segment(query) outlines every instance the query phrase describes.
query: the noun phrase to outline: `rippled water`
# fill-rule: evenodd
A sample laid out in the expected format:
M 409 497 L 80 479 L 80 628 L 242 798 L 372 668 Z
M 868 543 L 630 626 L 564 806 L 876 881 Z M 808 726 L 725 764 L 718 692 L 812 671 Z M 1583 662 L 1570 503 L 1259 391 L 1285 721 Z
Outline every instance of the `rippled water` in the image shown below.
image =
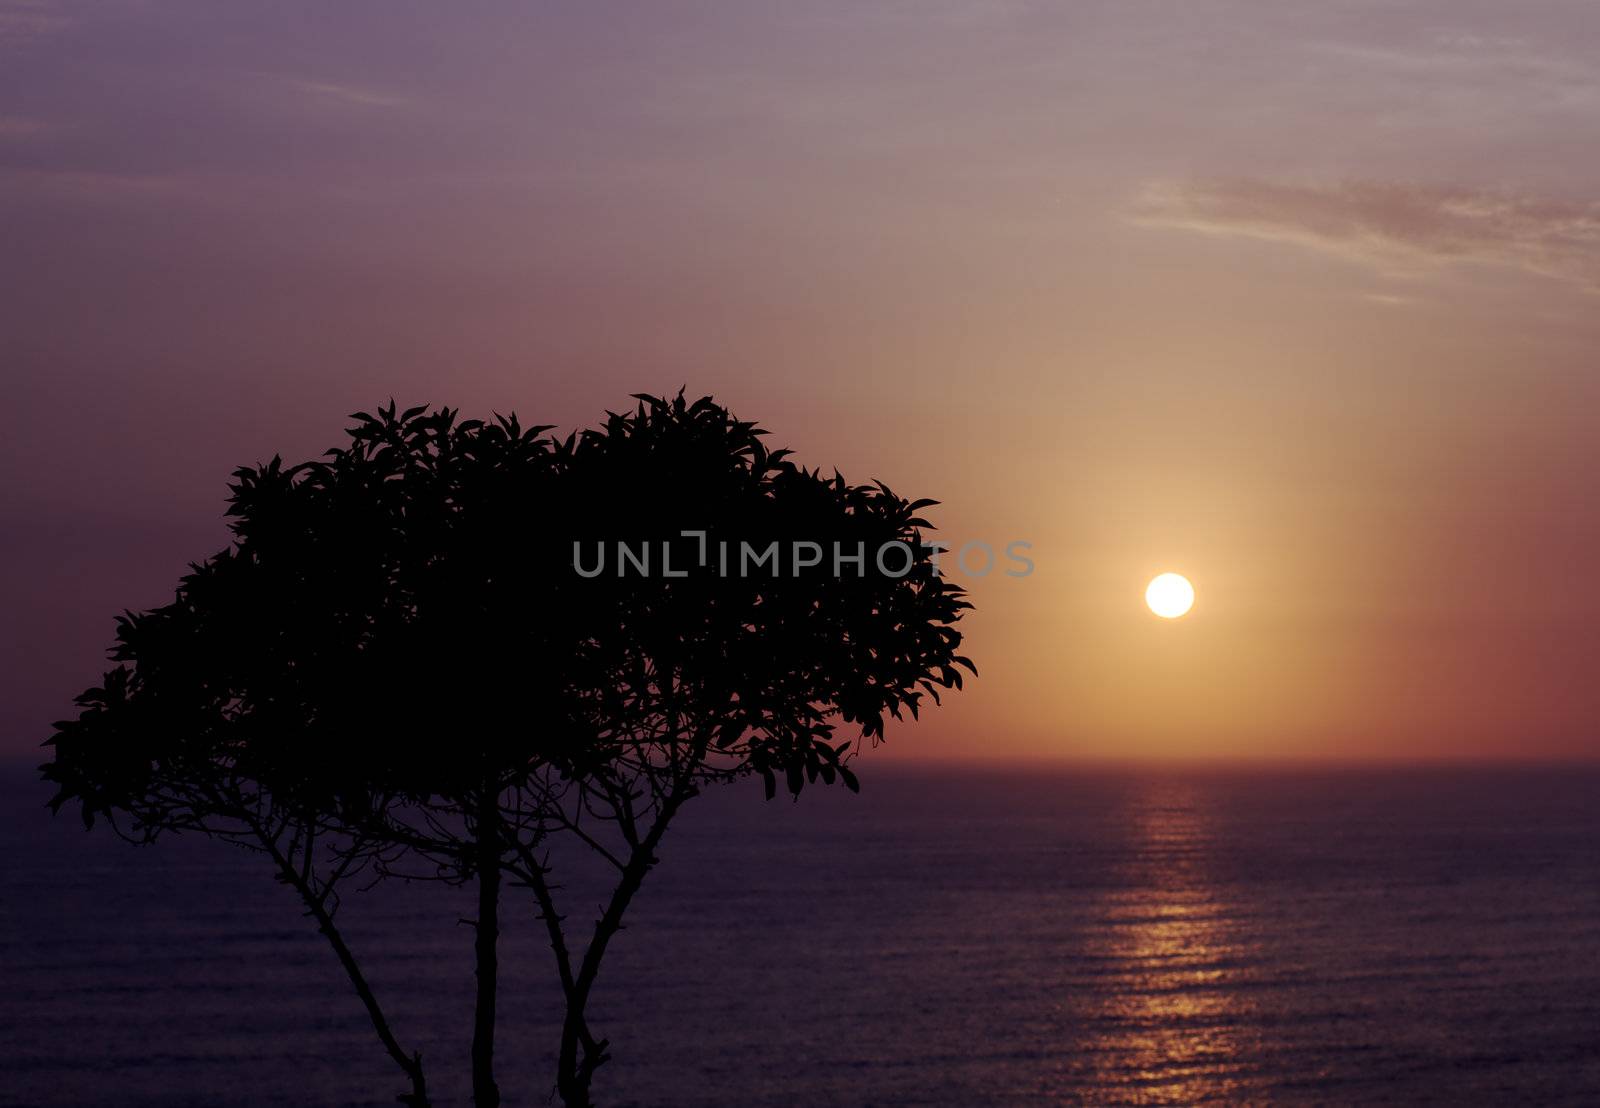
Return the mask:
M 689 809 L 609 960 L 593 1022 L 615 1047 L 596 1088 L 602 1105 L 869 1105 L 1303 1103 L 1600 1104 L 1600 773 L 1590 770 L 1171 773 L 910 773 L 866 762 L 863 796 L 810 792 L 799 804 L 761 802 L 759 788 L 709 797 Z M 22 1104 L 390 1104 L 401 1087 L 323 943 L 255 859 L 200 842 L 137 850 L 41 814 L 41 789 L 15 774 L 4 783 L 4 891 L 0 909 L 0 1102 Z M 350 898 L 343 918 L 405 1041 L 422 1049 L 441 1102 L 462 1104 L 471 986 L 469 904 L 434 886 Z M 548 962 L 527 903 L 513 901 L 502 1019 L 502 1084 L 510 1103 L 546 1103 L 556 1025 Z M 574 919 L 592 915 L 596 897 L 567 890 Z

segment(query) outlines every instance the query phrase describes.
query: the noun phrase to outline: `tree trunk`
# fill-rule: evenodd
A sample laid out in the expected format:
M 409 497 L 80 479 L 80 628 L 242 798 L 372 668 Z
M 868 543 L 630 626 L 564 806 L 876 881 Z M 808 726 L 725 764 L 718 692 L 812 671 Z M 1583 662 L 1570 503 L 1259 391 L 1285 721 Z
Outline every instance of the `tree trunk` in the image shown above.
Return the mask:
M 574 1012 L 570 1010 L 563 1029 L 558 1068 L 557 1091 L 565 1108 L 592 1108 L 590 1093 L 594 1072 L 609 1058 L 606 1052 L 607 1042 L 603 1040 L 597 1042 L 587 1033 L 582 1012 Z
M 353 956 L 329 917 L 318 906 L 316 913 L 319 918 L 319 929 L 328 939 L 356 989 L 381 1040 L 390 1054 L 411 1082 L 412 1090 L 396 1099 L 412 1108 L 429 1108 L 420 1054 L 407 1056 L 394 1037 L 367 982 L 357 967 Z
M 599 920 L 571 988 L 566 991 L 566 1015 L 559 1058 L 557 1090 L 566 1108 L 593 1108 L 589 1093 L 594 1072 L 608 1060 L 607 1040 L 595 1041 L 586 1024 L 586 1007 L 608 944 L 621 928 L 624 914 L 657 859 L 654 853 L 678 808 L 697 791 L 692 787 L 680 787 L 667 799 L 646 836 L 632 849 L 617 886 Z
M 257 837 L 276 862 L 282 879 L 296 890 L 334 952 L 363 1005 L 383 1046 L 411 1083 L 411 1091 L 395 1098 L 410 1108 L 430 1108 L 420 1053 L 407 1054 L 392 1031 L 373 991 L 337 927 L 324 899 L 318 896 L 273 839 L 257 827 Z
M 498 966 L 497 961 L 498 913 L 501 876 L 498 831 L 498 795 L 493 786 L 487 785 L 481 800 L 477 831 L 478 908 L 475 945 L 476 965 L 476 1003 L 472 1049 L 473 1100 L 477 1108 L 499 1108 L 501 1098 L 493 1073 L 493 1062 Z

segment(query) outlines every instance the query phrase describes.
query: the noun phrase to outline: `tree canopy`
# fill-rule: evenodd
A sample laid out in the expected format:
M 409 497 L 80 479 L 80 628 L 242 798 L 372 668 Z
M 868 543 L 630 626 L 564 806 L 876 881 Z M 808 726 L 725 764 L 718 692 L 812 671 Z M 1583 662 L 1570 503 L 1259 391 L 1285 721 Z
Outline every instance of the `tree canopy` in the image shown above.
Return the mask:
M 588 1031 L 586 1005 L 603 955 L 674 814 L 707 783 L 757 775 L 770 796 L 819 782 L 858 787 L 850 763 L 860 743 L 960 683 L 963 591 L 938 574 L 922 542 L 924 502 L 805 467 L 711 400 L 679 397 L 639 399 L 592 430 L 560 438 L 510 417 L 463 421 L 453 409 L 388 408 L 355 416 L 347 443 L 316 460 L 286 467 L 280 459 L 235 471 L 229 507 L 233 544 L 190 569 L 170 605 L 119 619 L 113 668 L 51 738 L 55 809 L 75 800 L 88 823 L 103 815 L 132 837 L 199 830 L 269 854 L 334 944 L 388 1051 L 413 1080 L 412 1102 L 423 1103 L 419 1060 L 402 1051 L 332 922 L 337 881 L 366 866 L 381 876 L 417 858 L 479 888 L 475 1095 L 480 1105 L 499 1102 L 491 1071 L 501 872 L 535 892 L 568 1006 L 557 1086 L 569 1104 L 588 1104 L 590 1078 L 608 1052 Z M 618 872 L 616 891 L 581 947 L 561 927 L 546 847 L 549 834 L 568 836 Z

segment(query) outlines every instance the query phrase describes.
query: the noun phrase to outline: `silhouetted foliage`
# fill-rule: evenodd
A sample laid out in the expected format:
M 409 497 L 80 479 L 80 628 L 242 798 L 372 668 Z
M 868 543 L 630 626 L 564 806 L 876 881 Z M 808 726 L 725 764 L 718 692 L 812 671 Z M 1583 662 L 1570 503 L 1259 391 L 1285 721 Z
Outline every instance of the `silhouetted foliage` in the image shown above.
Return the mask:
M 273 855 L 336 946 L 389 1050 L 422 1097 L 420 1063 L 392 1044 L 387 1025 L 332 925 L 333 883 L 366 866 L 381 872 L 396 862 L 401 812 L 475 812 L 516 781 L 557 728 L 528 728 L 524 696 L 549 674 L 515 540 L 530 531 L 552 448 L 541 428 L 523 428 L 513 417 L 487 423 L 392 406 L 374 415 L 358 415 L 347 446 L 307 464 L 285 468 L 279 459 L 235 472 L 228 512 L 235 542 L 185 576 L 171 605 L 118 620 L 117 667 L 79 699 L 81 715 L 58 726 L 45 776 L 59 784 L 53 807 L 78 798 L 86 822 L 104 814 L 130 835 L 148 839 L 170 831 L 200 831 Z M 453 876 L 466 880 L 479 868 L 468 833 L 440 848 Z
M 687 403 L 681 395 L 673 400 L 640 397 L 639 407 L 557 447 L 558 493 L 548 513 L 551 540 L 540 575 L 563 582 L 553 604 L 572 639 L 561 661 L 569 703 L 557 716 L 578 721 L 585 743 L 578 758 L 547 767 L 541 831 L 557 827 L 584 840 L 618 874 L 615 889 L 581 949 L 574 949 L 554 903 L 549 860 L 523 845 L 511 869 L 539 898 L 568 1005 L 557 1087 L 568 1105 L 587 1105 L 593 1072 L 607 1057 L 607 1044 L 591 1035 L 585 1015 L 602 957 L 677 810 L 707 784 L 750 775 L 762 778 L 769 798 L 781 788 L 797 796 L 810 782 L 858 784 L 848 763 L 854 741 L 882 736 L 886 717 L 916 714 L 923 699 L 961 685 L 958 621 L 967 604 L 960 589 L 935 573 L 920 533 L 927 501 L 908 502 L 880 484 L 858 485 L 796 465 L 785 450 L 768 450 L 761 431 L 707 400 Z M 576 579 L 568 565 L 574 543 L 585 572 L 596 570 L 599 550 L 610 547 L 605 570 L 590 579 Z M 744 550 L 765 551 L 777 542 L 777 572 L 744 559 Z M 635 551 L 635 560 L 618 564 L 618 542 Z M 648 551 L 650 573 L 636 572 L 635 561 Z M 820 565 L 796 568 L 820 553 Z M 856 731 L 839 741 L 839 726 Z
M 402 1051 L 333 922 L 337 883 L 356 872 L 421 874 L 477 884 L 477 996 L 473 1051 L 474 1101 L 498 1104 L 492 1068 L 502 873 L 534 893 L 567 1003 L 556 1086 L 567 1105 L 583 1105 L 609 1046 L 589 1031 L 587 1008 L 603 957 L 676 812 L 705 786 L 750 775 L 798 797 L 808 783 L 858 784 L 849 764 L 860 743 L 960 682 L 962 591 L 936 573 L 921 540 L 923 502 L 803 468 L 710 400 L 649 397 L 595 429 L 559 440 L 507 417 L 483 423 L 423 408 L 358 415 L 347 446 L 303 466 L 267 465 L 236 471 L 230 510 L 235 543 L 184 578 L 172 605 L 120 620 L 113 672 L 80 699 L 81 715 L 58 725 L 45 775 L 59 785 L 53 806 L 72 800 L 136 838 L 195 830 L 268 853 L 335 947 L 387 1050 L 414 1084 L 409 1099 L 424 1102 L 420 1060 Z M 612 894 L 580 945 L 558 913 L 549 844 L 552 833 L 580 844 L 617 875 Z

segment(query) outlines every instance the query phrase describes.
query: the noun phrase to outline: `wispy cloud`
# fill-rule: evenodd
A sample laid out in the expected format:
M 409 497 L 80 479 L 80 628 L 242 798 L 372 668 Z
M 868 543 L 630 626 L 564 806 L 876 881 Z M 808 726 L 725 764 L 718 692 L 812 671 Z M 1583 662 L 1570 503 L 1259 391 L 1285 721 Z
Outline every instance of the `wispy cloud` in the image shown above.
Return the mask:
M 48 125 L 41 120 L 23 116 L 14 116 L 0 115 L 0 139 L 12 139 L 21 138 L 40 133 L 48 129 Z
M 38 36 L 70 26 L 74 21 L 50 0 L 0 0 L 0 46 L 20 43 Z
M 1230 235 L 1287 243 L 1360 262 L 1390 273 L 1412 275 L 1461 263 L 1510 267 L 1600 290 L 1600 202 L 1574 202 L 1514 192 L 1371 181 L 1313 184 L 1236 179 L 1150 185 L 1133 207 L 1133 218 L 1140 223 L 1217 235 Z
M 361 108 L 386 108 L 402 106 L 408 103 L 408 98 L 379 90 L 349 84 L 294 78 L 288 81 L 289 87 L 301 94 L 318 99 Z
M 207 195 L 207 185 L 201 178 L 172 174 L 157 174 L 3 167 L 0 171 L 0 193 L 30 194 L 64 200 L 114 201 L 169 198 L 198 199 Z

